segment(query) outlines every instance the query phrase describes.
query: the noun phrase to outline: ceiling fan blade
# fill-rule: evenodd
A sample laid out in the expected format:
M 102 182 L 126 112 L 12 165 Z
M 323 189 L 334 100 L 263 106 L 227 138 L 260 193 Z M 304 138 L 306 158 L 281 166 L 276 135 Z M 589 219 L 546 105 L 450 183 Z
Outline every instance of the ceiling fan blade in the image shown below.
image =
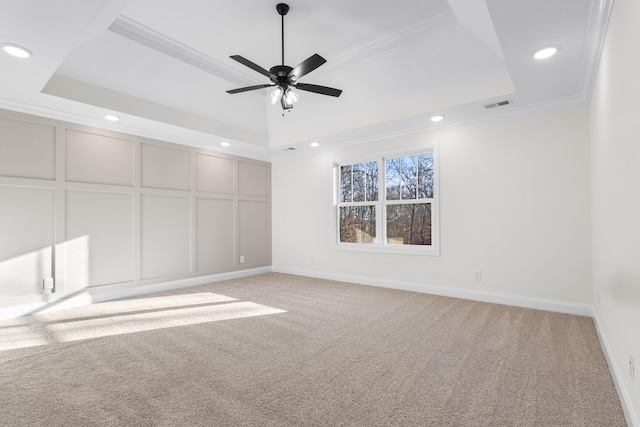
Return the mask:
M 296 80 L 314 70 L 326 62 L 324 58 L 317 54 L 315 54 L 310 57 L 298 65 L 292 70 L 288 73 L 287 77 L 290 79 Z
M 260 89 L 268 87 L 275 86 L 275 84 L 261 84 L 263 85 L 258 85 L 234 89 L 226 91 L 226 92 L 230 94 L 234 94 L 249 91 Z
M 263 68 L 249 60 L 239 55 L 234 55 L 230 56 L 230 58 L 235 60 L 240 63 L 266 76 L 270 78 L 271 76 L 269 72 Z
M 295 84 L 295 88 L 302 90 L 311 92 L 330 96 L 339 97 L 342 92 L 342 90 L 337 89 L 328 87 L 311 84 L 301 83 Z

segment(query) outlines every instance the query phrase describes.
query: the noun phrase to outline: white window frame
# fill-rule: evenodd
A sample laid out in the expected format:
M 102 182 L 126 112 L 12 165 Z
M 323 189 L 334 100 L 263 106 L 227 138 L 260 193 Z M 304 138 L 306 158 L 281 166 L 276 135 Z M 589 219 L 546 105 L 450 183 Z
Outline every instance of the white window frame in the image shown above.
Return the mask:
M 438 144 L 412 149 L 388 151 L 344 159 L 334 162 L 333 169 L 334 174 L 332 215 L 333 221 L 333 232 L 332 245 L 334 249 L 364 252 L 380 252 L 440 256 L 440 250 L 439 163 Z M 416 199 L 396 200 L 386 201 L 386 159 L 416 156 L 422 154 L 433 154 L 433 198 L 427 199 L 431 204 L 432 238 L 432 245 L 418 245 L 386 244 L 386 206 L 392 204 L 416 203 Z M 378 161 L 378 201 L 354 202 L 340 204 L 340 170 L 341 166 L 367 162 Z M 339 207 L 351 205 L 376 205 L 376 243 L 348 243 L 340 242 L 340 230 Z

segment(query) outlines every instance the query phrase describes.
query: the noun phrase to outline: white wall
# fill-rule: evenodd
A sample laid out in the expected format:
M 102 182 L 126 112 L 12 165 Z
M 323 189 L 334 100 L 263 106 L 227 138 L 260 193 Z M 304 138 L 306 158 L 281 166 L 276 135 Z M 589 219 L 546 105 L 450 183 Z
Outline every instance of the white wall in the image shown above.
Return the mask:
M 268 163 L 97 129 L 0 110 L 0 308 L 51 303 L 60 304 L 60 299 L 82 293 L 92 296 L 126 292 L 144 286 L 197 278 L 211 279 L 217 275 L 270 266 L 270 167 Z M 43 295 L 42 283 L 44 278 L 55 278 L 55 295 Z
M 592 197 L 593 215 L 593 268 L 595 308 L 600 327 L 611 351 L 615 370 L 623 391 L 627 396 L 635 414 L 635 425 L 640 425 L 638 418 L 640 411 L 640 53 L 640 3 L 636 0 L 615 0 L 591 102 Z M 629 354 L 635 355 L 637 372 L 635 381 L 631 380 L 629 369 Z
M 480 291 L 580 304 L 590 304 L 592 300 L 590 258 L 591 254 L 588 107 L 583 105 L 518 117 L 499 119 L 298 156 L 277 158 L 272 161 L 273 195 L 273 264 L 275 270 L 330 277 L 366 278 L 379 282 L 384 280 L 409 284 L 412 290 L 433 285 L 476 292 Z M 441 257 L 413 255 L 350 252 L 332 249 L 332 165 L 335 161 L 371 152 L 417 147 L 434 143 L 440 144 Z M 483 281 L 474 281 L 474 270 L 483 270 Z

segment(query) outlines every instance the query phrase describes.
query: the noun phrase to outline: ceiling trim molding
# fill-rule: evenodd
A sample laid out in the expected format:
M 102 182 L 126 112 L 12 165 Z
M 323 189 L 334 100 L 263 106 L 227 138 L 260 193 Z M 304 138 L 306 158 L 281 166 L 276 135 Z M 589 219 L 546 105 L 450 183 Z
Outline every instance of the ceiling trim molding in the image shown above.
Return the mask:
M 357 62 L 368 57 L 375 55 L 405 42 L 413 40 L 420 35 L 449 24 L 456 19 L 452 10 L 448 7 L 442 7 L 429 17 L 390 31 L 368 41 L 342 51 L 329 59 L 322 69 L 326 70 L 346 66 Z
M 203 133 L 225 139 L 242 140 L 257 146 L 266 146 L 268 141 L 262 134 L 224 122 L 190 113 L 168 106 L 66 77 L 62 76 L 53 76 L 42 90 L 44 94 L 101 108 L 168 125 Z
M 590 101 L 596 76 L 605 39 L 611 12 L 613 5 L 613 0 L 594 0 L 592 5 L 587 32 L 588 36 L 585 41 L 586 51 L 582 67 L 580 86 L 582 96 L 585 101 Z
M 121 15 L 111 25 L 108 30 L 121 36 L 185 63 L 237 85 L 249 85 L 263 83 L 263 81 L 248 75 L 227 64 L 206 55 L 178 41 L 164 35 L 134 20 Z
M 65 112 L 55 108 L 49 108 L 0 98 L 0 109 L 16 113 L 29 115 L 65 123 L 84 126 L 118 132 L 134 137 L 145 138 L 208 150 L 214 152 L 221 152 L 251 159 L 265 161 L 270 161 L 270 156 L 268 150 L 251 144 L 227 138 L 222 138 L 214 135 L 188 130 L 179 134 L 169 131 L 151 130 L 147 127 L 132 126 L 120 123 L 109 123 L 99 119 L 74 113 Z M 232 147 L 224 148 L 218 145 L 221 139 L 232 141 Z
M 484 114 L 471 116 L 436 124 L 430 121 L 430 114 L 423 114 L 338 133 L 295 143 L 287 146 L 304 147 L 313 141 L 319 142 L 321 146 L 313 151 L 325 151 L 363 144 L 425 132 L 431 132 L 449 128 L 462 126 L 485 121 L 515 117 L 553 109 L 585 104 L 586 100 L 580 95 L 572 95 L 554 100 L 519 106 L 515 105 L 505 109 L 488 111 Z M 283 147 L 271 148 L 271 159 L 300 156 L 309 154 L 309 150 L 291 151 L 282 151 Z M 473 104 L 481 108 L 485 101 L 481 101 Z M 459 106 L 463 108 L 470 105 Z

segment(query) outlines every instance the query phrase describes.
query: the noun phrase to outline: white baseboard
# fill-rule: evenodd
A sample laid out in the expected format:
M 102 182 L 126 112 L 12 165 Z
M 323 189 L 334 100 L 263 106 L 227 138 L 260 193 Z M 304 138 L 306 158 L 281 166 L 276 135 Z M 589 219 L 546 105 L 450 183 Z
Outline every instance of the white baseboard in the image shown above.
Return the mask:
M 271 272 L 271 266 L 223 273 L 144 285 L 121 289 L 111 289 L 89 288 L 85 289 L 80 292 L 56 300 L 19 305 L 11 307 L 0 308 L 0 319 L 9 319 L 40 312 L 52 311 L 66 308 L 75 307 L 124 298 L 165 291 L 200 285 L 215 282 L 251 276 Z
M 418 292 L 436 295 L 500 304 L 584 316 L 593 317 L 593 309 L 592 305 L 514 295 L 434 285 L 420 283 L 399 281 L 380 278 L 330 273 L 313 270 L 308 270 L 277 266 L 273 266 L 271 271 L 276 272 L 324 279 L 366 285 Z
M 626 420 L 629 427 L 640 427 L 640 423 L 632 405 L 631 399 L 624 385 L 623 377 L 614 357 L 613 352 L 609 344 L 605 334 L 601 326 L 598 314 L 595 310 L 593 316 L 596 329 L 606 359 L 611 373 L 612 373 L 612 378 L 618 393 Z

